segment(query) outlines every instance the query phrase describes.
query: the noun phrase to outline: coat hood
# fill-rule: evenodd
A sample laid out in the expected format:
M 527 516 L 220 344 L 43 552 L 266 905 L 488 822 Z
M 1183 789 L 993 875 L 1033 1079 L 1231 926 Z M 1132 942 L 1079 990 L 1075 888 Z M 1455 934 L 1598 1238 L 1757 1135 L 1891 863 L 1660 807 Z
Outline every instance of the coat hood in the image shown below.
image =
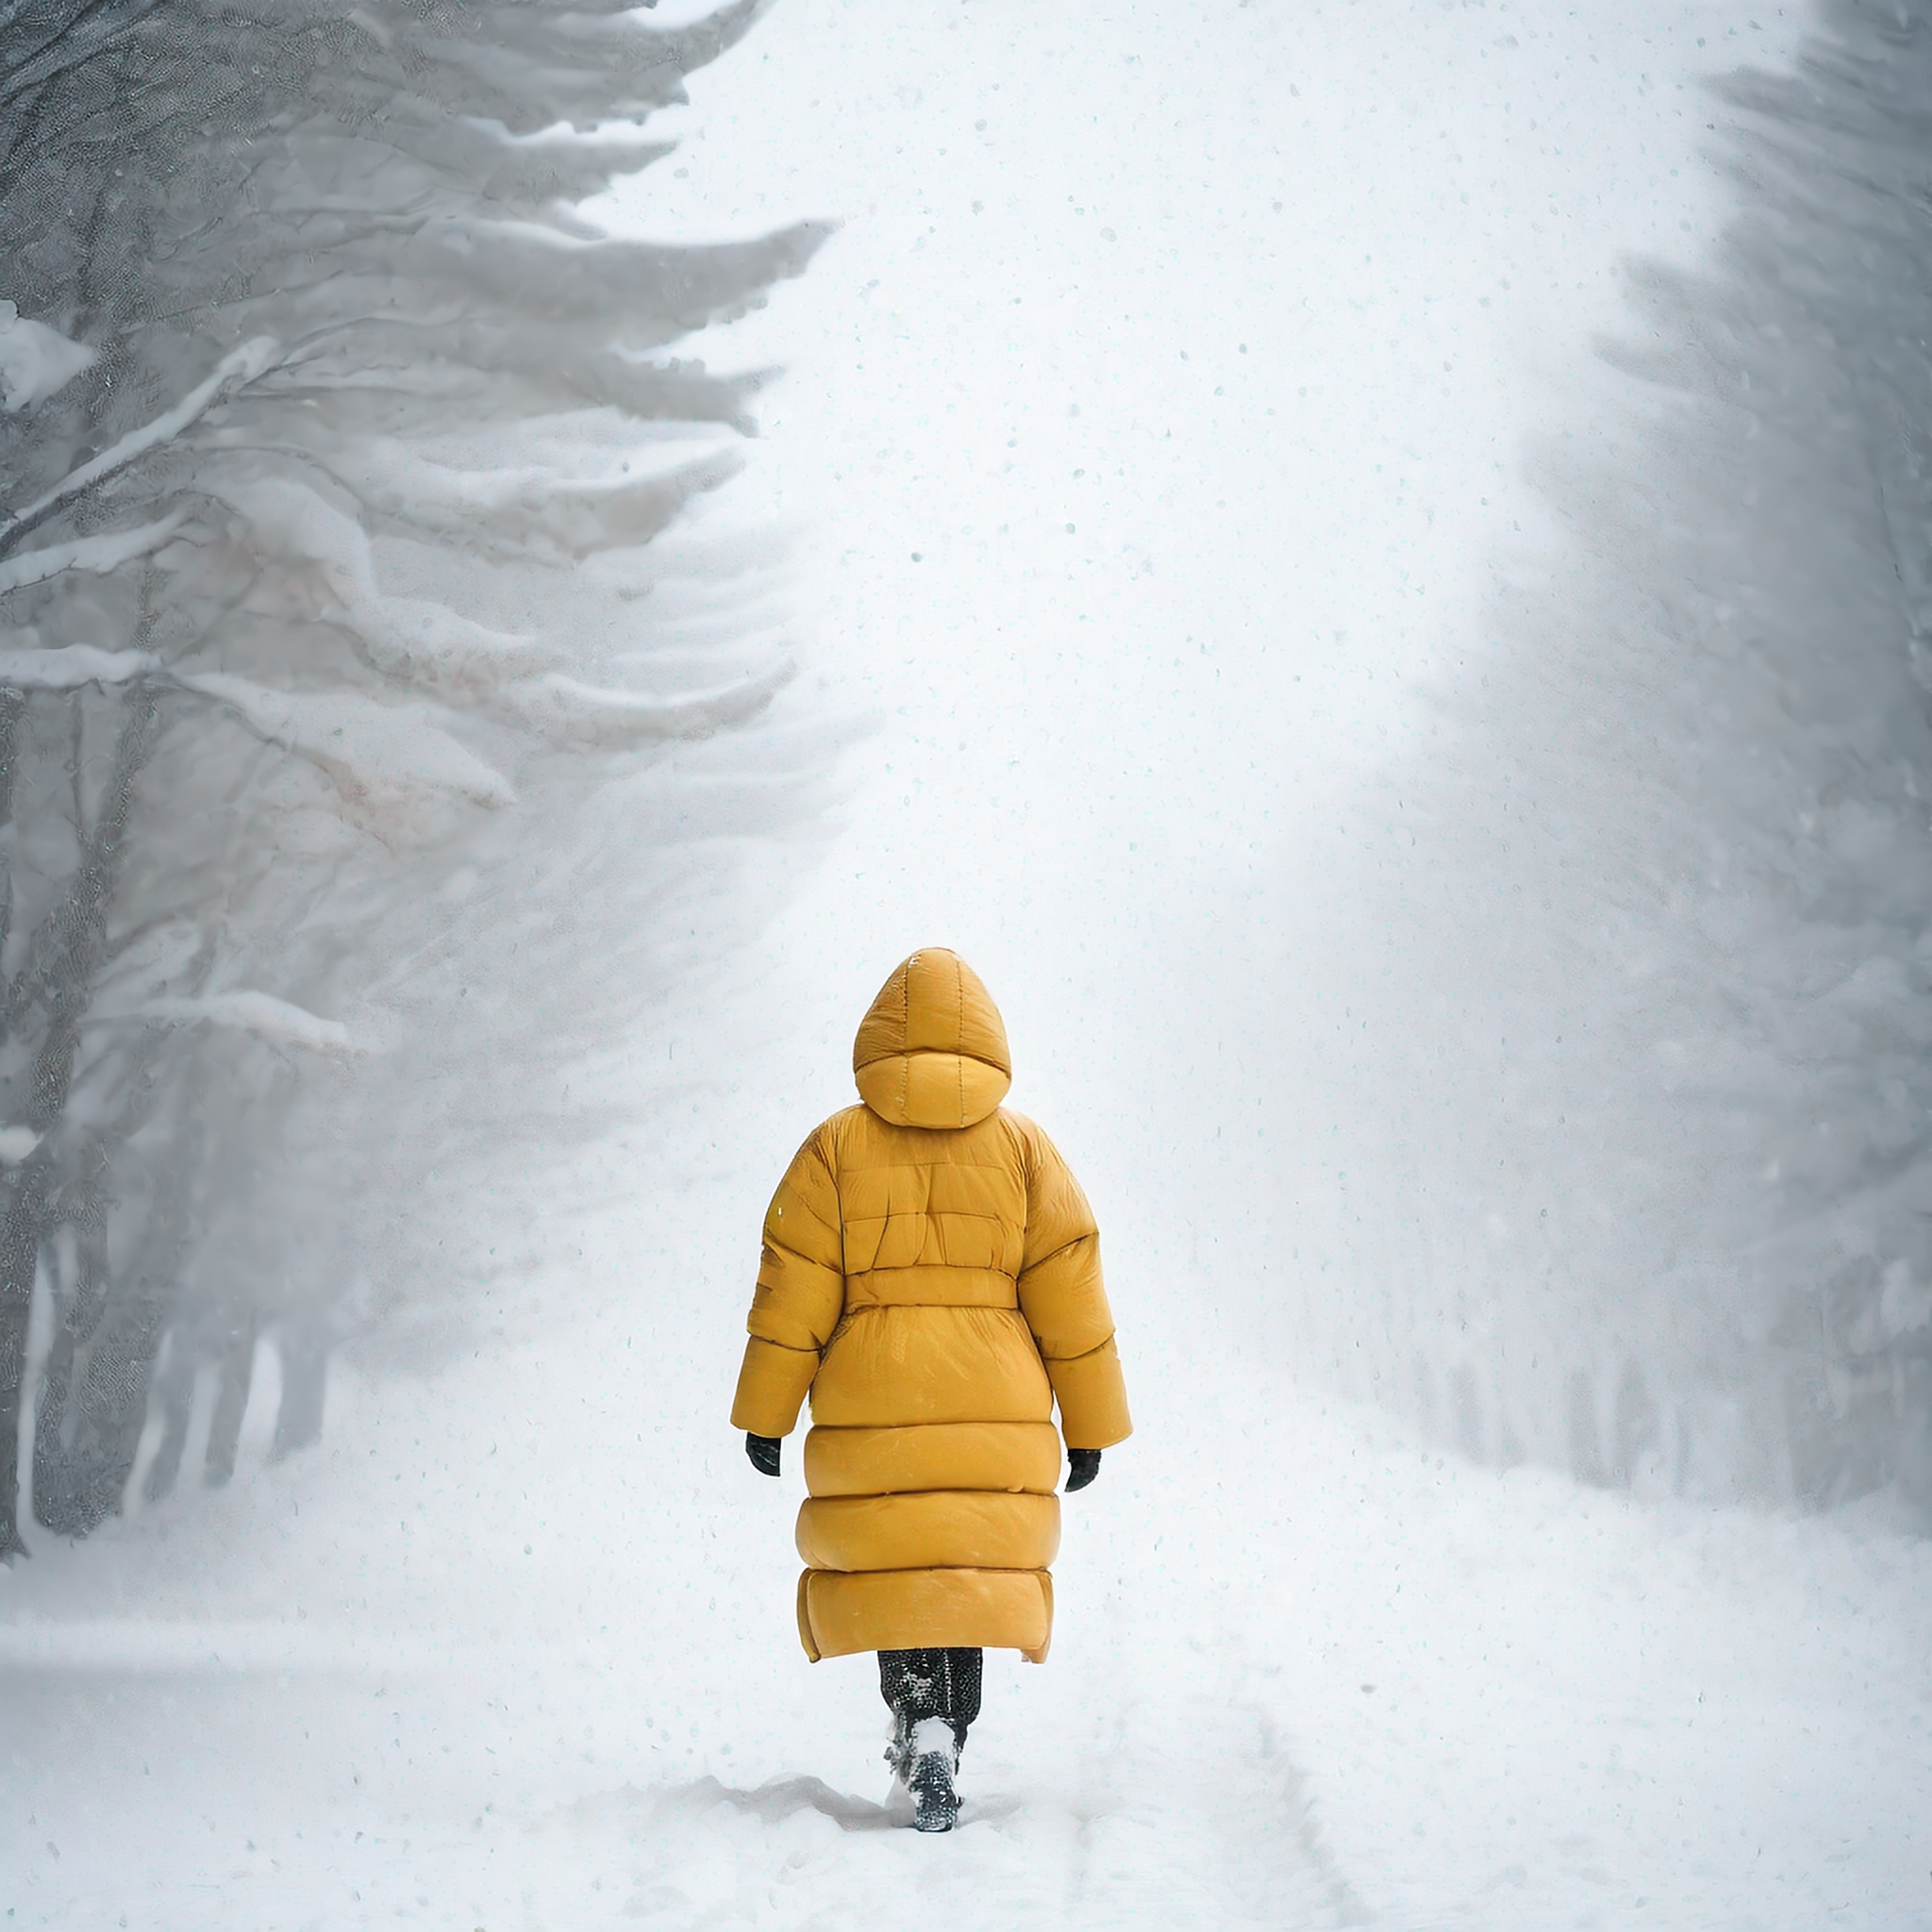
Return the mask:
M 857 1034 L 853 1066 L 860 1096 L 872 1111 L 891 1124 L 951 1130 L 974 1124 L 995 1111 L 1010 1087 L 1010 1059 L 1002 1018 L 975 972 L 950 950 L 936 948 L 917 951 L 894 971 L 874 1001 Z

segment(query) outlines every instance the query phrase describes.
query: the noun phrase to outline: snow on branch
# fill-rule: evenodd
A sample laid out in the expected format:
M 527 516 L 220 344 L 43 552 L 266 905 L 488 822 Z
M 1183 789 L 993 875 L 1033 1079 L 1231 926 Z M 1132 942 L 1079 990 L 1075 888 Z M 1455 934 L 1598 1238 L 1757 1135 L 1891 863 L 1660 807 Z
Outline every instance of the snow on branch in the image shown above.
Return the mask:
M 341 1057 L 358 1051 L 344 1024 L 322 1018 L 288 1001 L 255 990 L 206 995 L 197 999 L 158 999 L 150 1001 L 121 1017 L 133 1022 L 158 1021 L 180 1024 L 203 1024 L 238 1029 L 275 1044 Z
M 56 504 L 81 491 L 178 436 L 232 387 L 252 380 L 271 366 L 279 353 L 279 343 L 263 336 L 225 356 L 210 374 L 172 407 L 151 421 L 113 441 L 106 450 L 78 466 L 0 524 L 0 541 Z
M 0 560 L 0 595 L 59 576 L 70 570 L 106 574 L 160 548 L 179 530 L 187 516 L 183 509 L 152 523 L 91 537 L 78 537 Z

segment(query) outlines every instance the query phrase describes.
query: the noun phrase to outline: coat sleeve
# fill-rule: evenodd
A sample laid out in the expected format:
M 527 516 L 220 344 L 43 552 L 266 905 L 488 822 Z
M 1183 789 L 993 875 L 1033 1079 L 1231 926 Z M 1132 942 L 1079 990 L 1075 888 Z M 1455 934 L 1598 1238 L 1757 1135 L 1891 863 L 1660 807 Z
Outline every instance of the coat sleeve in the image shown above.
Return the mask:
M 765 1217 L 760 1265 L 747 1325 L 749 1334 L 732 1411 L 733 1427 L 778 1439 L 791 1432 L 824 1348 L 842 1315 L 844 1295 L 841 1219 L 826 1130 L 821 1127 L 797 1154 L 780 1183 Z
M 1059 1154 L 1043 1133 L 1032 1127 L 1025 1137 L 1027 1211 L 1023 1265 L 1018 1284 L 1020 1307 L 1039 1348 L 1058 1405 L 1062 1435 L 1070 1448 L 1106 1449 L 1132 1433 L 1113 1324 L 1102 1279 L 1097 1229 L 1086 1198 Z

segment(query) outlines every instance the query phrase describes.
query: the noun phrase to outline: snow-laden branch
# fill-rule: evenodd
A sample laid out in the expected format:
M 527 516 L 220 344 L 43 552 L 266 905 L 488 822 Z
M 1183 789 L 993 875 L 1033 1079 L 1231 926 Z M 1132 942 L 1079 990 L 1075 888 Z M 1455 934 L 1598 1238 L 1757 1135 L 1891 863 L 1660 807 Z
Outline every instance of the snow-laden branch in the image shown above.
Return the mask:
M 124 436 L 95 457 L 72 471 L 50 488 L 0 523 L 0 541 L 50 508 L 109 476 L 146 453 L 173 441 L 235 387 L 256 379 L 278 361 L 282 346 L 271 337 L 258 337 L 225 355 L 208 375 L 162 414 Z
M 43 649 L 0 647 L 0 685 L 44 691 L 74 691 L 89 685 L 110 687 L 160 670 L 159 662 L 152 654 L 137 650 L 110 651 L 84 643 Z
M 503 702 L 558 744 L 613 747 L 673 740 L 703 738 L 756 716 L 792 675 L 792 666 L 785 662 L 764 674 L 712 690 L 662 698 L 629 691 L 592 687 L 566 675 L 553 675 L 506 688 Z
M 551 656 L 537 640 L 478 624 L 432 600 L 385 594 L 378 585 L 369 535 L 356 518 L 329 502 L 301 475 L 262 474 L 259 464 L 237 475 L 210 465 L 197 476 L 201 489 L 233 511 L 255 551 L 278 564 L 275 575 L 252 593 L 251 601 L 259 608 L 276 582 L 298 576 L 322 600 L 319 612 L 355 631 L 378 669 L 405 682 L 440 692 L 486 696 L 509 677 L 533 670 Z
M 741 471 L 744 459 L 733 449 L 715 449 L 691 461 L 635 476 L 565 477 L 528 463 L 502 469 L 461 469 L 420 456 L 394 438 L 347 439 L 327 447 L 316 437 L 311 452 L 320 465 L 370 512 L 434 538 L 460 540 L 501 556 L 522 557 L 561 567 L 613 549 L 644 544 L 660 533 L 694 496 L 720 488 Z
M 227 673 L 177 674 L 178 686 L 219 702 L 264 740 L 291 750 L 327 773 L 358 818 L 388 830 L 403 831 L 413 809 L 430 798 L 451 794 L 489 808 L 513 804 L 517 793 L 504 776 L 451 737 L 425 707 L 383 702 L 350 691 L 290 692 L 266 687 Z
M 159 549 L 178 532 L 189 513 L 182 509 L 155 522 L 131 528 L 74 539 L 0 559 L 0 595 L 57 577 L 69 570 L 104 574 Z
M 159 1022 L 182 1025 L 208 1024 L 244 1032 L 276 1046 L 297 1048 L 341 1058 L 358 1052 L 344 1023 L 326 1020 L 292 1003 L 259 991 L 242 991 L 192 998 L 162 998 L 148 1001 L 124 1014 L 95 1016 L 102 1021 Z

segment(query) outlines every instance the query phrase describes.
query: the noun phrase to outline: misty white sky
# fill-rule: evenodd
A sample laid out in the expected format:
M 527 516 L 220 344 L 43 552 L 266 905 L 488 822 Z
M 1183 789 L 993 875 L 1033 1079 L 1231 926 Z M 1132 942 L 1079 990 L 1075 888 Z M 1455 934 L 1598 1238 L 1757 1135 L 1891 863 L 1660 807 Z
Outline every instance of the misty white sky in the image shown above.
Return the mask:
M 1019 1062 L 1014 1102 L 1051 1123 L 1112 1122 L 1101 1157 L 1126 1183 L 1176 1137 L 1194 1146 L 1277 1096 L 1249 1055 L 1257 958 L 1350 952 L 1352 879 L 1338 874 L 1324 902 L 1282 904 L 1284 860 L 1329 791 L 1424 749 L 1421 691 L 1470 666 L 1495 574 L 1549 575 L 1564 541 L 1519 474 L 1525 436 L 1551 432 L 1600 451 L 1628 432 L 1627 384 L 1597 362 L 1592 338 L 1630 327 L 1618 264 L 1633 252 L 1694 263 L 1730 204 L 1703 143 L 1716 113 L 1700 78 L 1788 51 L 1799 24 L 1781 10 L 1652 0 L 1619 7 L 1271 5 L 889 8 L 786 0 L 729 57 L 693 76 L 681 153 L 609 196 L 608 217 L 658 236 L 716 239 L 815 215 L 844 225 L 805 277 L 705 350 L 727 366 L 782 363 L 750 475 L 706 509 L 725 526 L 787 532 L 803 682 L 790 713 L 866 721 L 872 732 L 845 761 L 841 833 L 781 920 L 746 966 L 784 1012 L 783 1038 L 758 1074 L 804 1112 L 843 1104 L 850 1028 L 888 967 L 916 943 L 948 942 L 977 963 L 1007 1009 Z

